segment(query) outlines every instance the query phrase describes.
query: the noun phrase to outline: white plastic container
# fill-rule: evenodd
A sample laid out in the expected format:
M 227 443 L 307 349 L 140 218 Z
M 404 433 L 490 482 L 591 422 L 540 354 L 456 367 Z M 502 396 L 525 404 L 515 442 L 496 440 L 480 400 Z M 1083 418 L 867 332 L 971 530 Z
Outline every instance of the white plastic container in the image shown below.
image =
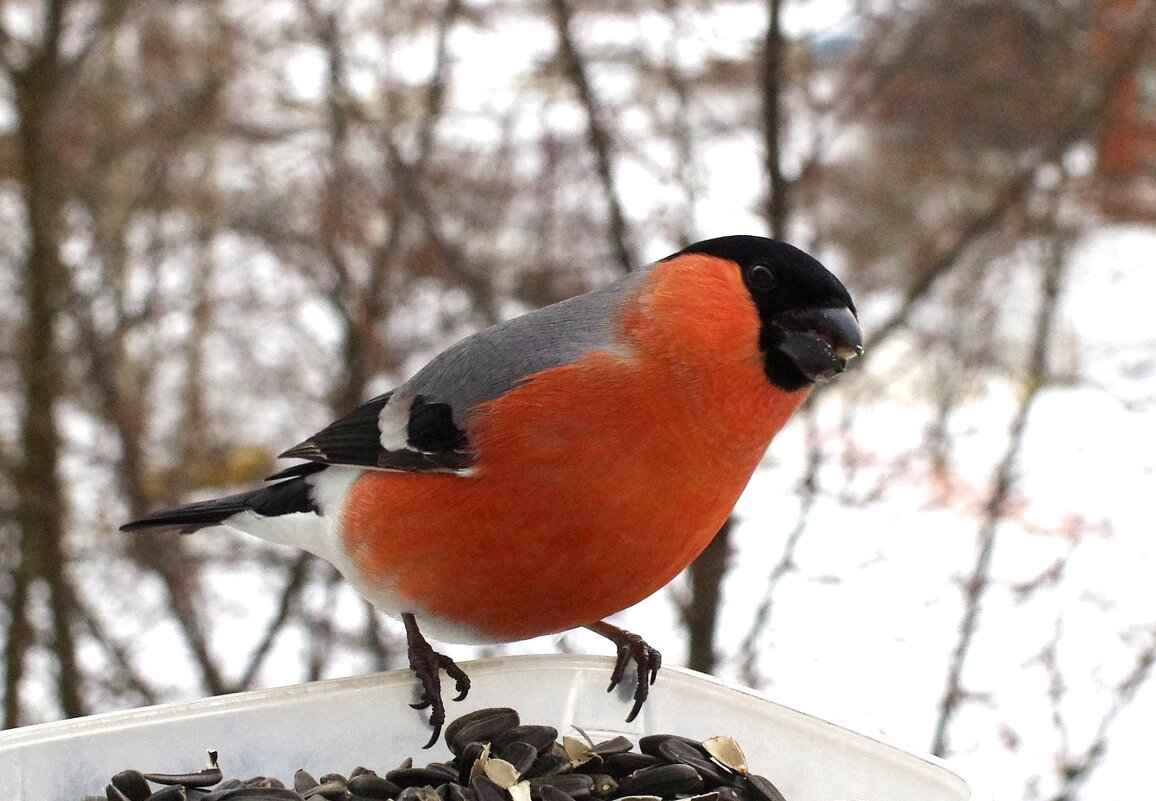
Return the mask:
M 0 732 L 0 800 L 75 801 L 87 794 L 101 795 L 110 775 L 129 767 L 151 772 L 190 772 L 205 767 L 207 749 L 219 750 L 221 767 L 227 777 L 274 776 L 288 782 L 298 767 L 314 773 L 342 772 L 361 764 L 383 773 L 411 755 L 417 764 L 449 758 L 443 742 L 428 751 L 421 750 L 430 733 L 423 714 L 408 709 L 416 684 L 410 670 L 399 671 L 156 706 Z M 447 703 L 448 720 L 482 707 L 509 706 L 518 710 L 524 722 L 554 725 L 564 735 L 576 724 L 596 739 L 619 734 L 675 733 L 699 739 L 724 733 L 738 739 L 753 771 L 767 776 L 790 801 L 990 801 L 940 761 L 908 752 L 785 707 L 703 675 L 670 667 L 663 668 L 639 717 L 631 725 L 623 722 L 630 705 L 619 695 L 605 692 L 613 660 L 600 656 L 552 655 L 501 658 L 462 663 L 474 684 L 467 700 Z

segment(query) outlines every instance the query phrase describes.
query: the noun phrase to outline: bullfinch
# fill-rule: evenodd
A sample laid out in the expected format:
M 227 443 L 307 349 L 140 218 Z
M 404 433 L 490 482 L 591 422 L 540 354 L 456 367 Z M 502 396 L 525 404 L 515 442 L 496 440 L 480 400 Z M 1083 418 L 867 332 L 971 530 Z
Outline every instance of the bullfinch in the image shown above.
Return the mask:
M 629 721 L 639 712 L 662 659 L 643 639 L 603 620 L 664 587 L 704 549 L 726 519 L 774 436 L 804 399 L 813 383 L 836 376 L 863 347 L 854 303 L 842 283 L 813 257 L 789 244 L 755 236 L 729 236 L 699 242 L 601 288 L 490 327 L 451 346 L 397 388 L 370 400 L 281 455 L 302 460 L 271 477 L 263 488 L 155 513 L 122 527 L 123 531 L 178 530 L 223 526 L 310 552 L 330 562 L 372 605 L 403 620 L 410 664 L 421 686 L 419 708 L 429 707 L 434 743 L 445 718 L 439 672 L 455 681 L 458 701 L 469 691 L 469 677 L 450 658 L 434 650 L 422 634 L 457 643 L 509 642 L 586 626 L 618 646 L 611 690 L 633 659 L 638 678 Z

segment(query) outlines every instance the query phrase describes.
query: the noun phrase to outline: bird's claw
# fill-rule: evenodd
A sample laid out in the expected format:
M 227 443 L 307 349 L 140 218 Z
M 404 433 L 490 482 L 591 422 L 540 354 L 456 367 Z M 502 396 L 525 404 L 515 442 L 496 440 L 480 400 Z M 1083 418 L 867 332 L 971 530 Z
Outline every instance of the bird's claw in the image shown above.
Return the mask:
M 607 692 L 613 691 L 624 678 L 626 669 L 631 660 L 635 662 L 637 681 L 633 696 L 634 702 L 625 722 L 632 722 L 637 716 L 648 696 L 650 685 L 654 683 L 662 662 L 661 653 L 649 645 L 638 635 L 604 622 L 600 622 L 586 627 L 611 640 L 617 647 L 617 655 Z
M 460 701 L 466 697 L 470 688 L 470 678 L 450 657 L 435 651 L 420 633 L 413 615 L 407 613 L 402 615 L 406 629 L 409 664 L 421 685 L 422 692 L 417 702 L 409 705 L 416 710 L 431 709 L 429 721 L 433 731 L 430 739 L 423 748 L 431 748 L 439 739 L 446 717 L 444 702 L 442 698 L 439 671 L 444 670 L 455 682 L 455 688 L 458 694 L 453 700 Z

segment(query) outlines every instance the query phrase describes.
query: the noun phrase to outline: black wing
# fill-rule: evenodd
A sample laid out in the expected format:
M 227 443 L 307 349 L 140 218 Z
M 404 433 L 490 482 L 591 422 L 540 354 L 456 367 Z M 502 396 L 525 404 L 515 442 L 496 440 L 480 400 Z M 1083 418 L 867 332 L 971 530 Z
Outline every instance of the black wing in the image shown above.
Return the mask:
M 303 442 L 281 454 L 281 458 L 299 458 L 323 465 L 345 465 L 410 472 L 463 472 L 472 465 L 475 457 L 469 446 L 466 434 L 455 423 L 450 405 L 429 400 L 421 395 L 415 396 L 409 408 L 404 433 L 404 446 L 390 449 L 383 447 L 380 414 L 392 396 L 392 392 L 373 398 Z M 278 478 L 308 474 L 321 468 L 310 465 L 295 465 L 270 478 Z

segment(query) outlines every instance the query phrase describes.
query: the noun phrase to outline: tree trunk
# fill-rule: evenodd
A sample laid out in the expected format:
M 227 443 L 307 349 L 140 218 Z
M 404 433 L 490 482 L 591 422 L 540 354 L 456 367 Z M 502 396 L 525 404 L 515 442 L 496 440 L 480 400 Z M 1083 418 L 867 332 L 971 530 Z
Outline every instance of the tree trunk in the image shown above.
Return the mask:
M 20 420 L 21 459 L 17 472 L 17 515 L 21 544 L 21 563 L 17 570 L 17 597 L 13 606 L 21 615 L 12 621 L 6 660 L 5 725 L 12 726 L 21 723 L 19 689 L 32 636 L 27 593 L 36 580 L 46 583 L 54 654 L 58 664 L 57 683 L 62 710 L 68 717 L 84 714 L 73 622 L 76 596 L 69 578 L 64 544 L 66 503 L 59 476 L 60 432 L 55 414 L 57 401 L 61 397 L 63 366 L 56 333 L 62 302 L 64 276 L 57 243 L 63 181 L 60 158 L 54 151 L 54 117 L 60 94 L 60 68 L 54 52 L 46 51 L 13 76 L 17 108 L 22 190 L 29 237 L 20 286 L 25 313 L 19 352 L 19 367 L 23 398 Z

